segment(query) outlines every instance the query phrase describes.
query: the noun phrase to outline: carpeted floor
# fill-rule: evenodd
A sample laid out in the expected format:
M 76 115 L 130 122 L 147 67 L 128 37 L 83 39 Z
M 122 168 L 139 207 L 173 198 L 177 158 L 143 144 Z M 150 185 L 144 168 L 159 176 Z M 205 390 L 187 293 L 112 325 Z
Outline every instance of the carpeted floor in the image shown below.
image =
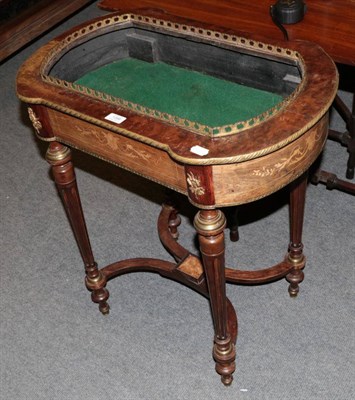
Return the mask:
M 94 4 L 5 62 L 0 67 L 0 85 L 2 104 L 0 110 L 1 164 L 1 240 L 0 289 L 1 303 L 0 360 L 1 366 L 0 399 L 5 400 L 148 400 L 233 399 L 268 400 L 349 400 L 355 398 L 354 377 L 354 319 L 355 197 L 336 191 L 327 191 L 324 186 L 309 186 L 303 239 L 308 263 L 298 299 L 289 298 L 285 281 L 254 287 L 228 286 L 228 295 L 238 312 L 239 326 L 235 379 L 232 387 L 224 388 L 215 372 L 211 354 L 213 331 L 208 302 L 193 291 L 157 275 L 145 273 L 127 275 L 109 282 L 111 313 L 105 317 L 99 313 L 84 285 L 82 262 L 44 158 L 46 145 L 36 140 L 24 108 L 15 96 L 15 75 L 20 65 L 36 48 L 67 28 L 101 13 Z M 164 194 L 163 188 L 75 151 L 78 181 L 94 252 L 100 267 L 122 258 L 144 256 L 170 259 L 158 241 L 156 220 Z M 243 208 L 239 243 L 227 243 L 227 265 L 249 268 L 267 266 L 280 260 L 286 250 L 288 239 L 288 216 L 286 191 Z M 347 151 L 336 143 L 328 142 L 322 161 L 322 166 L 344 178 Z M 181 204 L 183 222 L 181 229 L 182 243 L 197 252 L 191 219 L 195 211 L 182 197 Z M 343 122 L 333 113 L 332 125 L 344 130 Z M 351 93 L 342 92 L 343 99 L 350 104 Z

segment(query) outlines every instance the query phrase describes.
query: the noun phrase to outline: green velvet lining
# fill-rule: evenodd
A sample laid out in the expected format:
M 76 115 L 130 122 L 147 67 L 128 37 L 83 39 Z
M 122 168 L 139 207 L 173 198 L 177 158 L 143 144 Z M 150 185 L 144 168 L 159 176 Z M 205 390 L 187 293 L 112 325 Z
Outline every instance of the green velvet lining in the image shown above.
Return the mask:
M 283 100 L 281 96 L 275 94 L 241 85 L 190 70 L 177 67 L 160 62 L 151 63 L 131 58 L 127 58 L 104 66 L 86 74 L 76 81 L 76 83 L 155 110 L 212 127 L 225 125 L 247 120 L 268 110 Z

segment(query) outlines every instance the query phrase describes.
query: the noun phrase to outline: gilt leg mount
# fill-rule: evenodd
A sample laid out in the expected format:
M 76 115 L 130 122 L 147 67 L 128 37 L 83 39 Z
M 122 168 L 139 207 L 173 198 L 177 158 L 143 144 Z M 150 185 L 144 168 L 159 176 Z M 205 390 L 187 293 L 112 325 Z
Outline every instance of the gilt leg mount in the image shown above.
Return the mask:
M 96 262 L 93 271 L 86 269 L 87 274 L 85 281 L 87 288 L 92 292 L 91 297 L 93 302 L 99 304 L 99 309 L 101 313 L 105 315 L 109 313 L 110 308 L 107 302 L 108 296 L 109 298 L 109 293 L 105 287 L 107 282 L 106 278 L 103 274 L 101 270 L 97 270 Z
M 86 284 L 89 290 L 92 290 L 92 300 L 99 305 L 100 311 L 104 314 L 109 313 L 109 307 L 107 301 L 109 294 L 106 288 L 106 279 L 103 274 L 99 271 L 93 255 L 85 221 L 83 213 L 74 170 L 71 160 L 71 152 L 69 148 L 57 142 L 51 142 L 46 155 L 46 159 L 51 166 L 55 182 L 60 195 L 75 237 L 85 266 L 86 278 Z
M 293 267 L 291 271 L 286 275 L 286 279 L 290 284 L 288 290 L 291 297 L 295 297 L 298 295 L 299 289 L 299 284 L 303 281 L 304 277 L 304 273 L 302 270 L 305 266 L 305 257 L 301 253 L 299 257 L 294 257 L 290 251 L 288 258 L 289 263 L 291 263 Z

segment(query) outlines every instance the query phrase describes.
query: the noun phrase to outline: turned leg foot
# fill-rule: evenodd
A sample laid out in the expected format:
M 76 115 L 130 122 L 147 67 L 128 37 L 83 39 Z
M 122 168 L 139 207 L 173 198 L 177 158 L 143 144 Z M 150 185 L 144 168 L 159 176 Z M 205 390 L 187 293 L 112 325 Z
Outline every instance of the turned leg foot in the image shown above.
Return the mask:
M 238 210 L 239 212 L 238 207 L 233 207 L 232 210 L 230 217 L 230 240 L 234 242 L 237 242 L 239 239 L 239 229 Z
M 102 313 L 107 314 L 109 310 L 107 302 L 109 294 L 105 287 L 106 283 L 106 279 L 98 269 L 94 259 L 84 217 L 79 194 L 76 182 L 75 172 L 71 160 L 71 152 L 69 148 L 57 142 L 52 142 L 49 147 L 46 155 L 46 159 L 52 167 L 53 176 L 67 214 L 85 266 L 86 278 L 86 284 L 88 289 L 92 290 L 92 300 L 99 304 L 99 308 Z
M 225 249 L 224 238 L 224 230 L 226 223 L 224 214 L 218 210 L 200 210 L 195 218 L 194 223 L 198 235 L 203 264 L 205 272 L 208 289 L 215 332 L 213 355 L 216 362 L 216 370 L 221 376 L 222 382 L 226 385 L 231 385 L 233 377 L 232 375 L 235 370 L 235 346 L 227 329 L 228 325 L 227 320 L 227 305 L 225 283 L 225 268 L 224 253 Z
M 292 266 L 291 271 L 287 274 L 286 279 L 290 284 L 288 290 L 291 297 L 296 297 L 299 291 L 299 284 L 304 280 L 304 274 L 302 270 L 305 265 L 305 258 L 303 253 L 302 234 L 304 214 L 306 189 L 307 185 L 307 174 L 304 174 L 291 184 L 290 191 L 290 240 L 288 256 L 288 261 Z
M 168 226 L 172 237 L 176 240 L 178 240 L 179 236 L 178 227 L 180 226 L 181 222 L 181 218 L 178 213 L 177 201 L 175 200 L 176 196 L 176 193 L 169 189 L 166 190 L 166 195 L 167 197 L 163 205 L 163 207 L 168 208 L 170 211 Z
M 302 270 L 298 269 L 293 269 L 286 277 L 287 280 L 290 284 L 288 290 L 290 297 L 295 297 L 298 295 L 299 291 L 299 283 L 301 283 L 302 282 L 304 278 L 304 274 Z
M 169 224 L 168 222 L 169 229 L 173 238 L 176 240 L 178 240 L 179 236 L 178 227 L 180 226 L 181 222 L 181 218 L 178 213 L 178 210 L 173 206 L 171 206 L 172 211 L 171 212 L 169 219 Z
M 110 307 L 107 301 L 109 297 L 109 291 L 105 288 L 106 284 L 106 279 L 103 275 L 97 268 L 96 264 L 95 262 L 94 268 L 86 269 L 87 274 L 85 280 L 87 288 L 92 291 L 91 298 L 93 302 L 98 304 L 100 312 L 104 315 L 109 314 Z
M 233 375 L 232 375 L 235 370 L 235 364 L 234 360 L 235 356 L 235 350 L 234 345 L 231 341 L 230 334 L 224 339 L 219 339 L 216 335 L 213 351 L 213 356 L 216 362 L 216 370 L 219 375 L 221 375 L 221 380 L 224 385 L 227 386 L 231 385 L 233 380 Z

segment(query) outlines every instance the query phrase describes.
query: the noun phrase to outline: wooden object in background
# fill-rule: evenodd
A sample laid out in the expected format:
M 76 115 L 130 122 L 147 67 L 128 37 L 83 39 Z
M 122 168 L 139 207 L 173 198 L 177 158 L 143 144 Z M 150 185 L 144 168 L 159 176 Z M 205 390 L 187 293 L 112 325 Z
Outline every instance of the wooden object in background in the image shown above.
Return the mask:
M 55 25 L 81 8 L 94 0 L 55 0 L 51 1 L 45 0 L 38 0 L 33 5 L 26 7 L 16 15 L 12 16 L 9 20 L 2 20 L 0 23 L 0 62 L 37 37 L 51 28 Z M 7 3 L 0 4 L 3 7 L 0 11 L 5 14 Z M 11 0 L 8 5 L 10 7 Z
M 270 7 L 277 0 L 260 0 L 256 1 L 234 0 L 178 0 L 101 0 L 99 7 L 112 11 L 145 8 L 151 8 L 160 9 L 172 14 L 237 30 L 246 33 L 248 37 L 260 38 L 261 37 L 282 40 L 283 36 L 281 32 L 273 23 L 269 14 Z M 355 66 L 355 2 L 351 0 L 335 0 L 331 1 L 317 0 L 306 1 L 307 11 L 303 20 L 299 23 L 286 26 L 290 40 L 299 39 L 315 42 L 321 46 L 336 62 Z

